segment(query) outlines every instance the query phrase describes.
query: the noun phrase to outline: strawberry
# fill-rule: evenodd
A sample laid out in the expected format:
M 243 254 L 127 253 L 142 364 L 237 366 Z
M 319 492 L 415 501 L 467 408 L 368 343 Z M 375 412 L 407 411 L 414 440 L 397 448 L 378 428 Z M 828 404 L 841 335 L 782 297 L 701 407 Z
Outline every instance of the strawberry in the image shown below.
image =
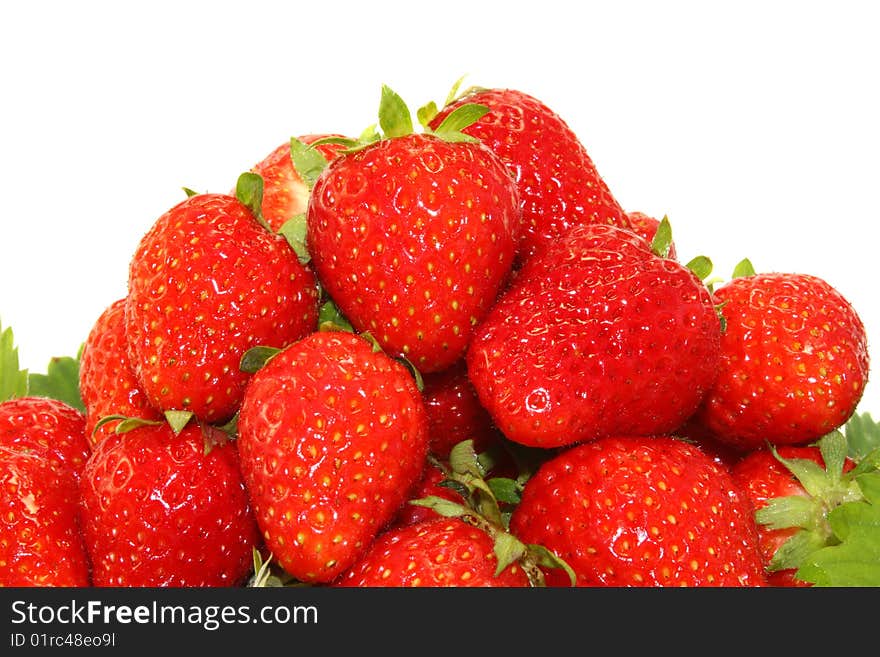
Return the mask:
M 229 419 L 237 410 L 249 374 L 239 368 L 240 359 L 249 348 L 259 345 L 282 347 L 313 330 L 317 321 L 317 289 L 313 274 L 302 265 L 284 238 L 263 228 L 249 208 L 232 196 L 220 194 L 197 194 L 174 206 L 161 216 L 141 240 L 129 266 L 129 289 L 125 311 L 125 328 L 132 366 L 151 405 L 158 409 L 190 411 L 203 421 L 213 423 Z
M 459 519 L 435 516 L 430 519 L 407 526 L 390 530 L 381 535 L 357 563 L 340 576 L 333 586 L 343 587 L 529 587 L 529 579 L 518 563 L 512 563 L 496 574 L 497 558 L 493 551 L 493 541 L 486 532 Z
M 291 141 L 279 145 L 262 160 L 252 167 L 251 171 L 261 176 L 264 184 L 261 208 L 263 217 L 273 231 L 278 232 L 285 223 L 294 217 L 306 212 L 309 194 L 309 186 L 294 166 L 291 156 Z M 343 146 L 332 143 L 323 143 L 315 146 L 314 150 L 327 160 L 332 160 Z M 310 145 L 317 140 L 340 135 L 310 134 L 296 138 L 300 143 Z
M 626 212 L 630 225 L 630 229 L 645 240 L 651 245 L 654 241 L 662 222 L 654 217 L 639 211 Z M 674 244 L 671 240 L 666 248 L 665 256 L 673 260 L 677 259 L 677 252 Z
M 385 137 L 339 155 L 317 178 L 311 195 L 307 218 L 308 245 L 313 266 L 323 287 L 358 332 L 370 332 L 391 356 L 408 358 L 422 373 L 436 372 L 451 366 L 463 356 L 474 326 L 484 317 L 510 273 L 514 252 L 514 235 L 520 214 L 515 185 L 503 163 L 487 148 L 441 126 L 433 133 L 414 133 L 408 109 L 394 92 L 385 89 L 379 118 L 386 127 Z M 395 124 L 388 116 L 404 117 Z
M 510 518 L 510 532 L 525 542 L 540 543 L 563 559 L 575 571 L 578 586 L 760 586 L 765 584 L 755 524 L 748 502 L 733 480 L 731 474 L 694 445 L 668 436 L 612 436 L 568 448 L 543 464 L 525 484 L 521 500 Z M 559 570 L 547 570 L 546 585 L 567 585 L 568 581 Z
M 419 480 L 409 494 L 411 500 L 432 496 L 454 502 L 460 502 L 460 495 L 442 483 L 446 480 L 446 475 L 442 466 L 438 463 L 428 462 Z M 399 526 L 412 525 L 427 519 L 436 517 L 436 513 L 430 508 L 406 503 L 398 511 L 390 525 L 394 527 Z
M 629 228 L 629 222 L 625 213 L 598 172 L 584 145 L 562 117 L 540 100 L 519 90 L 498 88 L 492 89 L 477 88 L 448 104 L 428 124 L 435 128 L 455 110 L 467 103 L 478 104 L 489 108 L 489 113 L 461 131 L 477 138 L 501 159 L 514 177 L 522 210 L 521 230 L 517 234 L 517 248 L 520 261 L 530 257 L 542 247 L 551 243 L 574 225 L 589 223 L 609 224 Z
M 92 565 L 94 586 L 159 587 L 235 586 L 243 583 L 252 568 L 252 551 L 260 539 L 242 480 L 235 444 L 220 430 L 190 422 L 177 434 L 165 421 L 145 423 L 123 433 L 113 433 L 98 444 L 85 467 L 80 484 L 81 513 L 85 543 Z
M 340 331 L 315 332 L 272 356 L 247 384 L 238 422 L 238 442 L 242 470 L 267 547 L 279 565 L 300 582 L 329 583 L 352 564 L 404 503 L 425 468 L 428 442 L 427 419 L 420 393 L 408 369 L 357 335 Z
M 430 432 L 430 451 L 436 457 L 446 459 L 454 445 L 466 439 L 472 439 L 478 452 L 489 447 L 499 439 L 499 434 L 485 408 L 480 403 L 475 390 L 467 377 L 466 362 L 462 359 L 448 369 L 424 376 L 423 398 L 428 415 Z
M 84 587 L 90 585 L 89 565 L 78 521 L 78 490 L 75 476 L 69 468 L 55 468 L 51 459 L 22 445 L 3 442 L 0 446 L 0 516 L 3 520 L 0 526 L 0 586 L 28 586 Z
M 714 296 L 725 318 L 725 329 L 721 342 L 721 362 L 719 374 L 695 419 L 719 440 L 741 451 L 756 449 L 768 442 L 778 445 L 809 443 L 840 426 L 852 415 L 863 393 L 867 380 L 869 365 L 865 328 L 859 316 L 843 295 L 824 280 L 813 275 L 775 272 L 739 276 L 715 289 Z
M 830 525 L 829 513 L 843 503 L 865 499 L 855 480 L 855 474 L 863 474 L 862 470 L 850 475 L 857 463 L 846 455 L 846 438 L 834 431 L 816 444 L 793 446 L 769 446 L 746 453 L 732 468 L 733 477 L 750 502 L 758 517 L 759 543 L 769 582 L 773 586 L 798 587 L 812 586 L 810 582 L 797 578 L 797 570 L 807 554 L 826 546 L 839 543 Z
M 0 446 L 14 451 L 32 454 L 47 460 L 51 468 L 59 471 L 68 471 L 77 481 L 91 452 L 91 446 L 86 436 L 86 419 L 82 412 L 63 401 L 43 397 L 27 396 L 0 402 Z
M 129 359 L 124 317 L 126 300 L 122 298 L 111 303 L 99 316 L 93 325 L 84 343 L 80 358 L 79 379 L 79 389 L 86 411 L 86 434 L 91 444 L 95 444 L 111 433 L 113 424 L 98 424 L 104 418 L 115 415 L 153 420 L 161 419 L 161 414 L 150 403 L 142 389 Z
M 576 226 L 541 253 L 528 260 L 475 333 L 467 354 L 468 375 L 480 400 L 506 438 L 533 447 L 557 447 L 619 433 L 647 435 L 674 431 L 695 411 L 716 376 L 719 358 L 720 324 L 707 288 L 694 273 L 675 261 L 655 255 L 645 241 L 627 229 L 601 224 L 585 224 Z

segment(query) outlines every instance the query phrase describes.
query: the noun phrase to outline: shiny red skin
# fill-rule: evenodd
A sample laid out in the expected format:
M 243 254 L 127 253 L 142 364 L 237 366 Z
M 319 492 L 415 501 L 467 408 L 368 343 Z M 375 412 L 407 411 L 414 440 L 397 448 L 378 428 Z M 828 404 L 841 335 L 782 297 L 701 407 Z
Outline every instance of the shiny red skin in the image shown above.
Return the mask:
M 425 468 L 428 442 L 427 418 L 418 389 L 409 370 L 383 352 L 374 352 L 370 342 L 349 332 L 315 332 L 277 354 L 254 375 L 247 388 L 238 423 L 242 470 L 266 546 L 285 570 L 302 582 L 328 583 L 351 565 L 404 504 Z
M 726 320 L 726 328 L 721 339 L 721 363 L 719 375 L 695 419 L 719 440 L 743 452 L 759 448 L 768 442 L 778 445 L 803 445 L 814 441 L 845 423 L 858 405 L 868 379 L 869 361 L 865 328 L 859 316 L 842 294 L 821 278 L 811 275 L 774 272 L 736 278 L 717 288 L 714 295 Z
M 91 452 L 91 446 L 86 436 L 86 419 L 84 413 L 64 402 L 48 398 L 29 396 L 0 402 L 0 446 L 17 451 L 34 454 L 47 460 L 53 469 L 70 471 L 74 479 L 78 479 Z
M 474 450 L 479 453 L 499 440 L 499 432 L 495 427 L 489 414 L 481 405 L 476 392 L 467 376 L 466 363 L 463 359 L 448 369 L 437 373 L 424 375 L 423 396 L 430 426 L 430 451 L 439 459 L 446 459 L 454 446 L 460 442 L 469 439 L 474 441 Z
M 755 511 L 765 507 L 771 499 L 797 495 L 809 497 L 810 495 L 788 468 L 779 462 L 767 447 L 746 453 L 731 469 L 734 479 L 749 501 Z M 758 524 L 759 545 L 765 566 L 769 566 L 772 558 L 781 545 L 797 532 L 797 528 L 772 529 Z M 814 446 L 779 446 L 776 452 L 785 459 L 804 459 L 809 460 L 824 468 L 825 464 L 819 448 Z M 781 587 L 810 587 L 810 583 L 795 577 L 796 568 L 767 573 L 767 580 L 770 585 Z M 844 471 L 850 471 L 855 464 L 848 458 L 844 466 Z
M 125 312 L 125 327 L 131 363 L 152 407 L 163 409 L 191 410 L 199 419 L 212 424 L 228 420 L 237 410 L 249 375 L 238 367 L 245 351 L 259 345 L 281 348 L 313 330 L 317 323 L 317 287 L 313 273 L 302 265 L 284 238 L 261 227 L 250 211 L 234 197 L 221 194 L 203 194 L 190 197 L 164 213 L 140 241 L 129 267 L 129 288 Z
M 496 577 L 494 573 L 497 563 L 493 550 L 493 542 L 487 533 L 458 519 L 435 517 L 429 520 L 390 530 L 378 537 L 367 553 L 333 584 L 338 587 L 528 587 L 530 582 L 519 564 L 508 566 Z
M 311 262 L 324 288 L 358 332 L 369 331 L 390 355 L 406 357 L 423 373 L 445 370 L 462 357 L 475 325 L 483 318 L 509 275 L 514 255 L 514 235 L 521 216 L 515 186 L 506 168 L 488 149 L 476 143 L 451 143 L 427 134 L 410 135 L 382 140 L 355 152 L 335 158 L 316 181 L 308 209 L 308 231 Z
M 80 480 L 81 515 L 86 547 L 92 564 L 94 587 L 222 587 L 243 585 L 253 566 L 252 547 L 259 545 L 259 534 L 240 472 L 235 444 L 218 430 L 191 422 L 177 436 L 165 422 L 109 436 L 97 445 Z
M 517 233 L 519 261 L 523 261 L 579 223 L 598 223 L 629 227 L 627 216 L 601 176 L 582 142 L 561 116 L 535 97 L 515 89 L 481 89 L 466 95 L 444 108 L 429 124 L 435 129 L 451 111 L 466 103 L 475 103 L 487 106 L 490 110 L 484 117 L 461 131 L 479 139 L 503 160 L 515 179 L 522 210 L 521 230 Z
M 695 411 L 717 375 L 720 352 L 720 324 L 707 288 L 692 272 L 676 262 L 653 255 L 645 241 L 627 229 L 598 224 L 577 226 L 545 251 L 529 260 L 478 328 L 467 353 L 468 375 L 480 400 L 506 438 L 531 447 L 559 447 L 620 433 L 647 435 L 674 431 Z
M 578 586 L 648 587 L 665 586 L 732 587 L 765 585 L 755 523 L 747 500 L 734 482 L 730 473 L 694 445 L 666 436 L 645 437 L 615 436 L 572 447 L 544 463 L 525 485 L 521 501 L 511 516 L 510 531 L 525 542 L 542 544 L 566 561 L 576 573 Z M 545 578 L 549 586 L 569 586 L 568 577 L 559 569 L 547 569 Z
M 153 420 L 160 419 L 162 414 L 151 405 L 132 367 L 128 352 L 128 344 L 125 332 L 125 308 L 126 300 L 122 298 L 111 303 L 97 318 L 84 343 L 80 358 L 79 379 L 80 394 L 86 409 L 86 435 L 92 446 L 113 432 L 118 422 L 110 422 L 97 426 L 101 419 L 112 415 Z
M 309 189 L 293 165 L 291 157 L 290 140 L 279 145 L 262 160 L 251 168 L 252 172 L 260 175 L 263 180 L 263 194 L 261 208 L 262 216 L 273 230 L 278 231 L 287 221 L 295 216 L 306 212 L 309 198 Z M 320 144 L 314 148 L 330 162 L 343 147 L 337 144 Z M 342 135 L 316 134 L 298 136 L 299 141 L 309 144 L 326 137 L 338 137 Z
M 2 443 L 0 447 L 0 587 L 85 587 L 90 585 L 89 565 L 78 521 L 78 491 L 76 479 L 69 468 L 55 468 L 49 458 L 16 445 Z

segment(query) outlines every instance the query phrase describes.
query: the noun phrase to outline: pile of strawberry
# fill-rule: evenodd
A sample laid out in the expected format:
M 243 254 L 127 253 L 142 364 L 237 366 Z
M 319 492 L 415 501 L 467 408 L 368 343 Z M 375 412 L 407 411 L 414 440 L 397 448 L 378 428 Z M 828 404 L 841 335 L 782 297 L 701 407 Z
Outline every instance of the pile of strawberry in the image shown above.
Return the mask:
M 55 362 L 68 366 L 65 394 L 62 373 L 39 376 L 19 371 L 10 331 L 0 333 L 0 584 L 15 586 L 787 586 L 880 584 L 877 555 L 880 550 L 880 433 L 868 414 L 855 413 L 869 375 L 865 327 L 849 302 L 824 279 L 805 273 L 756 273 L 746 258 L 729 279 L 713 278 L 708 257 L 679 262 L 669 222 L 621 207 L 569 125 L 541 101 L 518 90 L 473 88 L 460 94 L 456 85 L 443 107 L 428 103 L 413 117 L 400 96 L 384 86 L 377 123 L 357 137 L 309 133 L 283 143 L 224 193 L 193 193 L 158 218 L 132 253 L 126 297 L 112 301 L 96 320 L 77 358 Z

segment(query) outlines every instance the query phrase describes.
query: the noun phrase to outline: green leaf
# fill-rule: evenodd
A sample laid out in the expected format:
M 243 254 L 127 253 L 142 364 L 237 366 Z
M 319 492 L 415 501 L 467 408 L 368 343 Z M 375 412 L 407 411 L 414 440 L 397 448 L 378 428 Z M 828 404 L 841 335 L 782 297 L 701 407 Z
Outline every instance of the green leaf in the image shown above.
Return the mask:
M 850 458 L 858 462 L 870 453 L 880 447 L 880 426 L 868 412 L 853 414 L 843 428 L 848 444 L 848 453 Z
M 817 515 L 817 503 L 811 498 L 801 495 L 782 496 L 768 500 L 766 505 L 755 512 L 756 521 L 771 530 L 776 530 L 791 527 L 814 528 Z
M 456 444 L 451 448 L 449 456 L 449 466 L 453 473 L 458 474 L 468 474 L 474 477 L 481 478 L 484 474 L 480 467 L 477 455 L 474 448 L 474 441 L 471 439 L 466 439 Z
M 199 192 L 187 187 L 182 187 L 182 189 L 187 197 L 188 198 L 195 196 L 199 194 Z
M 439 112 L 436 104 L 433 100 L 428 103 L 417 110 L 417 117 L 418 121 L 423 128 L 428 129 L 431 121 L 436 117 Z
M 240 361 L 239 367 L 241 371 L 251 374 L 255 373 L 265 366 L 271 358 L 279 353 L 281 349 L 269 346 L 255 346 L 245 352 Z
M 495 477 L 487 480 L 487 483 L 496 499 L 500 502 L 513 505 L 520 504 L 522 489 L 519 483 L 514 479 L 503 477 Z
M 300 263 L 304 265 L 308 263 L 311 259 L 307 244 L 307 218 L 305 214 L 301 213 L 289 219 L 279 228 L 278 233 L 282 235 L 296 254 Z
M 820 587 L 880 587 L 880 506 L 864 502 L 849 502 L 835 509 L 829 515 L 830 524 L 842 543 L 823 548 L 809 555 L 797 572 L 797 577 Z
M 880 505 L 880 472 L 874 471 L 868 473 L 857 475 L 855 479 L 865 500 L 872 504 Z
M 102 417 L 96 424 L 94 430 L 95 432 L 100 427 L 112 421 L 119 421 L 114 430 L 115 433 L 122 434 L 144 426 L 153 426 L 161 424 L 161 421 L 144 419 L 145 418 L 130 417 L 123 415 L 115 414 Z
M 413 133 L 413 126 L 411 114 L 404 100 L 387 85 L 383 85 L 381 95 L 379 111 L 379 124 L 386 138 L 399 137 Z
M 815 531 L 803 529 L 795 533 L 778 548 L 768 564 L 768 570 L 773 572 L 784 570 L 795 569 L 805 562 L 806 558 L 811 554 L 825 546 L 825 540 L 822 535 Z
M 328 300 L 319 307 L 318 320 L 319 330 L 323 331 L 328 330 L 340 330 L 354 333 L 353 327 L 332 300 Z
M 526 554 L 526 546 L 518 538 L 507 532 L 498 532 L 494 539 L 493 550 L 497 560 L 496 568 L 494 574 L 497 578 L 507 567 L 521 559 Z
M 193 412 L 186 410 L 175 410 L 169 409 L 164 412 L 165 418 L 175 434 L 179 434 L 185 427 L 193 417 Z
M 528 544 L 527 547 L 531 555 L 535 558 L 536 562 L 539 566 L 553 568 L 559 568 L 565 571 L 569 578 L 571 586 L 576 586 L 577 582 L 577 578 L 575 572 L 566 561 L 544 546 L 537 544 Z
M 689 269 L 699 278 L 704 281 L 706 280 L 713 270 L 713 263 L 707 256 L 699 255 L 689 261 L 685 266 Z
M 433 133 L 438 136 L 449 141 L 477 141 L 476 139 L 461 132 L 465 128 L 475 123 L 489 112 L 488 106 L 472 103 L 466 103 L 458 107 L 445 117 L 441 123 Z
M 262 207 L 263 189 L 264 185 L 262 177 L 258 174 L 251 172 L 244 172 L 239 177 L 236 184 L 235 194 L 236 198 L 250 210 L 261 225 L 268 230 L 271 230 L 264 218 L 262 214 Z
M 736 278 L 752 276 L 756 274 L 755 270 L 752 263 L 748 258 L 744 258 L 735 266 L 732 274 L 732 278 Z
M 462 84 L 467 75 L 463 75 L 457 80 L 454 83 L 446 97 L 444 104 L 444 106 L 448 106 L 454 102 L 460 97 L 459 92 Z
M 367 331 L 365 331 L 358 334 L 357 335 L 366 341 L 371 345 L 373 353 L 383 352 L 382 346 L 377 338 L 371 333 Z
M 427 497 L 411 500 L 410 499 L 409 504 L 430 508 L 439 514 L 445 517 L 460 517 L 473 514 L 473 511 L 466 506 L 437 496 L 425 496 Z
M 14 341 L 14 336 L 11 327 L 4 329 L 0 322 L 0 402 L 14 398 L 25 397 L 28 393 L 28 371 L 19 369 L 18 349 Z
M 320 174 L 327 167 L 327 160 L 319 151 L 294 137 L 290 139 L 291 158 L 294 167 L 310 191 L 314 186 L 315 182 Z
M 422 374 L 410 360 L 404 356 L 400 356 L 396 360 L 402 364 L 410 373 L 413 377 L 417 388 L 420 392 L 424 392 L 424 380 Z
M 671 249 L 672 243 L 672 228 L 667 216 L 665 214 L 659 223 L 651 244 L 651 248 L 654 253 L 663 258 L 667 258 Z M 700 276 L 701 280 L 705 277 Z
M 80 364 L 79 357 L 54 357 L 49 361 L 46 374 L 30 373 L 28 377 L 28 394 L 42 397 L 46 397 L 62 401 L 85 413 L 85 406 L 80 395 L 79 384 L 79 370 Z

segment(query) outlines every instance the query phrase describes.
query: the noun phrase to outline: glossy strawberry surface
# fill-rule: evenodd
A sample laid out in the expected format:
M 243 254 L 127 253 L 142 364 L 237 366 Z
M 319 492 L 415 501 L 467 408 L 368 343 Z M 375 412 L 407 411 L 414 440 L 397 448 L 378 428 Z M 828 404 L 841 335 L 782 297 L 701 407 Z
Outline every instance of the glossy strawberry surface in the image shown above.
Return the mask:
M 572 447 L 543 464 L 525 486 L 520 504 L 514 511 L 510 522 L 511 532 L 525 542 L 542 544 L 566 561 L 576 573 L 578 586 L 760 586 L 765 584 L 755 522 L 747 499 L 735 484 L 730 473 L 694 445 L 666 436 L 645 437 L 615 436 Z M 567 585 L 569 580 L 561 571 L 553 569 L 546 572 L 547 585 Z
M 425 467 L 428 443 L 427 419 L 420 394 L 408 369 L 384 353 L 374 351 L 371 342 L 350 333 L 332 331 L 315 333 L 285 348 L 256 373 L 246 389 L 238 425 L 242 470 L 266 546 L 286 571 L 303 582 L 330 582 L 353 563 L 409 497 Z
M 475 325 L 483 318 L 509 275 L 514 255 L 514 237 L 520 217 L 516 188 L 505 166 L 486 148 L 474 143 L 450 143 L 428 134 L 413 134 L 382 140 L 332 161 L 315 183 L 308 212 L 308 241 L 313 265 L 323 287 L 358 331 L 369 331 L 390 354 L 406 357 L 423 372 L 441 371 L 462 358 Z
M 477 138 L 499 156 L 515 178 L 523 216 L 518 238 L 518 249 L 521 259 L 527 258 L 577 224 L 598 223 L 630 227 L 625 213 L 605 182 L 582 142 L 561 116 L 536 97 L 515 89 L 493 88 L 475 90 L 444 108 L 431 123 L 432 128 L 438 126 L 448 114 L 465 103 L 481 104 L 489 108 L 489 113 L 462 131 Z
M 129 267 L 129 290 L 125 312 L 125 327 L 132 365 L 152 406 L 161 409 L 191 410 L 201 421 L 216 422 L 227 420 L 237 411 L 248 375 L 238 367 L 243 354 L 252 347 L 262 345 L 280 348 L 313 330 L 317 321 L 317 290 L 313 274 L 302 265 L 283 237 L 261 228 L 248 208 L 231 195 L 203 194 L 188 198 L 163 214 L 140 241 Z
M 651 434 L 671 432 L 694 412 L 717 375 L 720 352 L 720 324 L 707 288 L 692 272 L 675 261 L 653 255 L 645 241 L 627 229 L 595 224 L 577 226 L 538 256 L 528 261 L 479 327 L 467 353 L 468 376 L 499 429 L 511 440 L 534 447 L 558 447 L 617 433 Z

